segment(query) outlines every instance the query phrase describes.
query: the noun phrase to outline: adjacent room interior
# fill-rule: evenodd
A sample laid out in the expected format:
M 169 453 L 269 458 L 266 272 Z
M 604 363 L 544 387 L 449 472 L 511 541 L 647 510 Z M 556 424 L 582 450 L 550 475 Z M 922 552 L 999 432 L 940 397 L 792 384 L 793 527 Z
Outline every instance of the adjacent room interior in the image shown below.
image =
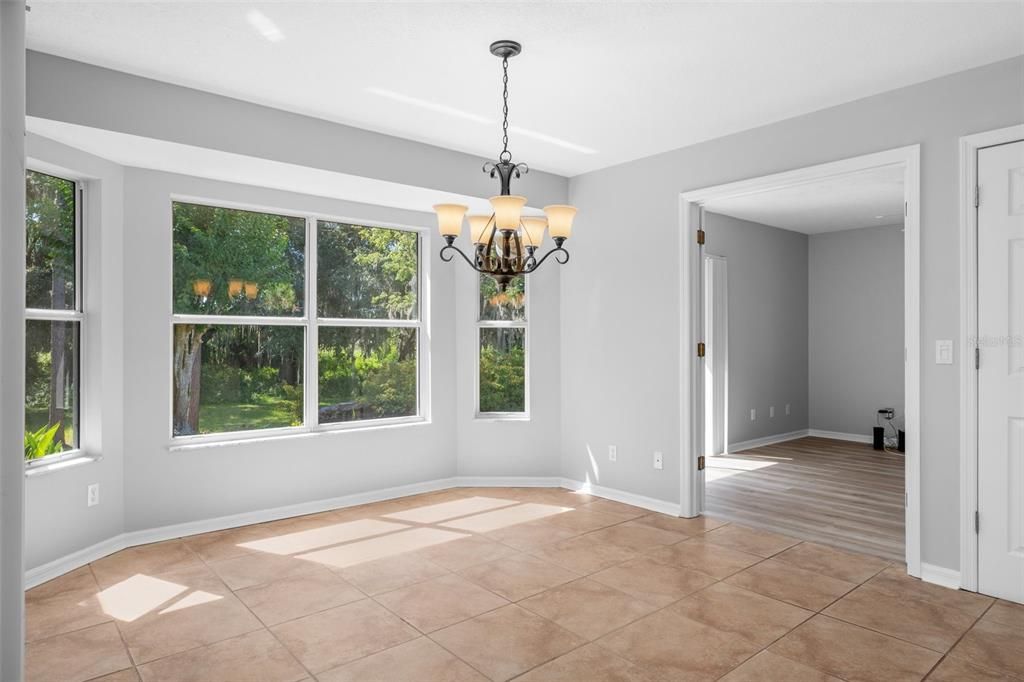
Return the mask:
M 778 189 L 711 201 L 705 204 L 705 365 L 706 511 L 714 516 L 898 561 L 904 561 L 904 454 L 900 451 L 904 420 L 904 169 L 897 164 Z
M 1024 313 L 1017 284 L 1024 275 L 1024 1 L 736 2 L 255 2 L 0 0 L 0 682 L 500 682 L 722 680 L 1024 680 Z

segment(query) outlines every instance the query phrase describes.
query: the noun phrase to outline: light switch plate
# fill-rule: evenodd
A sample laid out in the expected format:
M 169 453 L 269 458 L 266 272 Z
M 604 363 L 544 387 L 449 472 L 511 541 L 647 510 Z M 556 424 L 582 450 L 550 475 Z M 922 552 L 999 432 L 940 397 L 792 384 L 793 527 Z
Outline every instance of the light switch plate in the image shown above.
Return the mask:
M 953 365 L 953 340 L 936 340 L 935 345 L 935 363 L 941 365 Z

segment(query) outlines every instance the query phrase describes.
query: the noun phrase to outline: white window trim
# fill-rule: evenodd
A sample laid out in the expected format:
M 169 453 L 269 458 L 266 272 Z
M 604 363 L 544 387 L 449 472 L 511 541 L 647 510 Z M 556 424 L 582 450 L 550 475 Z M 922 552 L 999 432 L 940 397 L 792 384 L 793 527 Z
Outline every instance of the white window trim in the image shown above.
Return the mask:
M 532 287 L 527 276 L 524 276 L 524 305 L 525 315 L 523 320 L 480 320 L 480 286 L 481 276 L 476 276 L 476 293 L 474 299 L 475 316 L 474 343 L 475 350 L 474 373 L 474 419 L 481 421 L 530 421 L 531 393 L 530 369 L 531 359 L 530 345 L 531 293 Z M 480 356 L 481 330 L 490 328 L 519 328 L 524 330 L 524 410 L 520 412 L 481 412 L 480 407 L 481 392 L 480 387 Z
M 78 322 L 78 378 L 76 402 L 78 424 L 75 435 L 78 447 L 24 462 L 26 475 L 41 473 L 69 460 L 83 459 L 92 460 L 99 458 L 85 452 L 82 446 L 87 397 L 86 387 L 88 370 L 86 366 L 87 346 L 85 314 L 84 233 L 86 194 L 86 179 L 75 173 L 48 164 L 29 161 L 26 165 L 26 172 L 36 172 L 74 183 L 75 203 L 75 301 L 73 310 L 62 310 L 26 308 L 24 312 L 24 321 Z
M 303 425 L 295 426 L 178 436 L 173 434 L 173 351 L 168 354 L 169 404 L 171 411 L 168 415 L 168 450 L 173 452 L 234 444 L 408 425 L 430 424 L 429 296 L 430 258 L 425 253 L 427 226 L 400 224 L 364 218 L 356 218 L 185 195 L 173 194 L 169 198 L 173 214 L 173 203 L 182 203 L 271 214 L 303 219 L 305 223 L 305 284 L 304 313 L 301 317 L 173 314 L 173 286 L 171 293 L 171 311 L 168 332 L 172 339 L 174 325 L 186 323 L 303 327 L 304 331 L 303 382 Z M 417 319 L 401 320 L 342 318 L 320 318 L 317 313 L 317 248 L 318 225 L 320 221 L 414 232 L 417 236 Z M 396 327 L 417 329 L 417 413 L 411 416 L 319 424 L 318 330 L 320 326 L 343 327 Z M 173 247 L 168 256 L 173 274 Z

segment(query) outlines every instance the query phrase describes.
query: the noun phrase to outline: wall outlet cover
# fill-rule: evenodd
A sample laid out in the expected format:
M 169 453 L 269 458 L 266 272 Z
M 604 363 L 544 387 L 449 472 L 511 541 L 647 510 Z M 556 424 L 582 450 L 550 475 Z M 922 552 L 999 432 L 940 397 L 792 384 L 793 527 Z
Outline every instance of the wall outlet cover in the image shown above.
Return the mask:
M 608 450 L 608 455 L 609 461 L 613 462 L 617 461 L 617 447 L 613 445 L 609 445 Z
M 770 406 L 769 411 L 769 417 L 774 419 L 775 415 L 775 408 L 774 406 Z
M 99 504 L 99 483 L 88 485 L 87 492 L 87 506 L 91 507 Z
M 654 468 L 659 470 L 663 469 L 663 454 L 659 451 L 655 451 L 653 458 L 653 464 Z
M 790 404 L 786 404 L 785 407 L 785 413 L 786 415 L 790 415 L 791 411 L 791 406 Z
M 753 408 L 750 411 L 750 420 L 755 422 L 756 418 L 756 410 L 757 409 Z

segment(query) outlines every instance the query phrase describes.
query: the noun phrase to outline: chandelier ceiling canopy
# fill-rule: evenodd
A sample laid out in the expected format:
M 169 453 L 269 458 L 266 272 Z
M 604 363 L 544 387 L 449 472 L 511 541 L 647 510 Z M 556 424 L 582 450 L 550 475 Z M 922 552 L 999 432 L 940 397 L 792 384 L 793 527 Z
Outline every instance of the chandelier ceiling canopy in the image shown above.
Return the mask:
M 500 40 L 491 44 L 490 52 L 502 60 L 503 95 L 502 149 L 496 161 L 484 163 L 483 171 L 500 182 L 499 195 L 490 198 L 492 214 L 466 215 L 469 207 L 459 204 L 438 204 L 433 207 L 438 217 L 439 230 L 446 243 L 439 255 L 448 263 L 458 254 L 474 269 L 493 278 L 502 292 L 515 277 L 534 272 L 551 256 L 562 265 L 569 261 L 569 252 L 563 247 L 570 235 L 577 208 L 567 205 L 550 205 L 543 208 L 545 216 L 522 216 L 522 210 L 527 202 L 526 196 L 511 195 L 511 182 L 530 171 L 526 163 L 514 163 L 508 147 L 508 61 L 522 51 L 521 44 L 511 40 Z M 462 235 L 464 221 L 469 223 L 469 236 L 474 246 L 473 255 L 468 255 L 455 245 L 455 239 Z M 546 231 L 554 242 L 554 247 L 538 259 L 537 251 L 544 241 Z

